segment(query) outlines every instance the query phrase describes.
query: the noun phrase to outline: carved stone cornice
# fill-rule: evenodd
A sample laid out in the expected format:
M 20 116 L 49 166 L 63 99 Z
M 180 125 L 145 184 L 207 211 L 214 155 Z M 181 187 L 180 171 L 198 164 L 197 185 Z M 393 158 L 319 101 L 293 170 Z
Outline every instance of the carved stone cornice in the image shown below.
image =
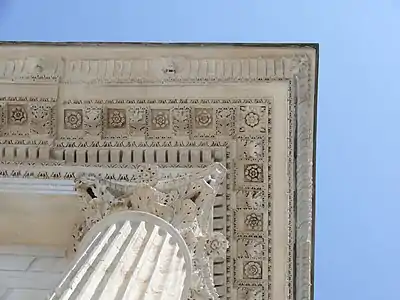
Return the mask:
M 285 299 L 312 299 L 313 238 L 314 164 L 314 132 L 317 54 L 313 49 L 296 47 L 283 49 L 237 50 L 211 49 L 203 50 L 164 52 L 152 52 L 152 47 L 139 49 L 111 51 L 109 55 L 104 51 L 97 55 L 94 47 L 81 56 L 78 50 L 50 52 L 35 50 L 29 59 L 8 53 L 0 63 L 0 80 L 5 86 L 29 83 L 33 91 L 30 97 L 13 90 L 4 93 L 0 99 L 0 177 L 59 179 L 76 179 L 81 172 L 119 181 L 135 182 L 136 169 L 145 164 L 156 164 L 162 169 L 177 168 L 185 173 L 220 161 L 227 169 L 227 178 L 214 210 L 214 227 L 227 236 L 231 246 L 228 250 L 226 262 L 214 265 L 214 279 L 220 281 L 219 291 L 228 299 L 271 300 L 282 295 L 274 294 L 274 232 L 276 228 L 273 216 L 274 209 L 285 201 L 286 216 L 285 231 L 287 235 L 286 275 L 278 281 L 286 281 Z M 286 168 L 287 186 L 283 184 L 285 191 L 277 190 L 274 183 L 282 178 L 274 179 L 273 169 Z M 274 148 L 283 135 L 286 143 L 284 149 Z M 285 160 L 274 160 L 285 151 Z M 124 91 L 122 96 L 116 95 L 119 88 Z M 48 87 L 56 87 L 54 96 Z M 279 105 L 284 102 L 286 109 Z M 157 93 L 149 93 L 157 88 Z
M 312 276 L 313 268 L 313 259 L 314 255 L 313 250 L 314 241 L 313 230 L 314 222 L 313 218 L 315 185 L 314 170 L 315 157 L 314 148 L 315 114 L 314 92 L 313 87 L 317 79 L 313 75 L 310 60 L 303 58 L 298 63 L 294 73 L 294 77 L 296 96 L 296 120 L 297 124 L 296 149 L 297 154 L 296 158 L 296 232 L 296 251 L 297 255 L 296 260 L 296 299 L 312 299 L 313 285 L 313 280 Z
M 113 59 L 89 58 L 91 59 L 73 58 L 66 56 L 14 58 L 0 60 L 0 80 L 4 82 L 27 82 L 31 81 L 36 82 L 74 84 L 78 83 L 93 84 L 168 84 L 238 82 L 244 82 L 291 79 L 293 63 L 302 53 L 284 56 L 270 55 L 256 55 L 252 57 L 246 56 L 224 59 L 212 57 L 194 58 L 176 55 L 151 58 Z

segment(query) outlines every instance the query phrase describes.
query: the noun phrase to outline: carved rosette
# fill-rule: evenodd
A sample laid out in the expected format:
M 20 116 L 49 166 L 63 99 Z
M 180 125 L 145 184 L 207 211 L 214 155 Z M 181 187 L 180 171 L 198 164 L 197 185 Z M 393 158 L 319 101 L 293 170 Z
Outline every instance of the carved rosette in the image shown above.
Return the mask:
M 93 226 L 107 216 L 120 211 L 140 211 L 150 213 L 165 220 L 176 228 L 186 243 L 191 253 L 193 268 L 191 294 L 191 299 L 220 299 L 213 284 L 212 260 L 218 258 L 224 258 L 228 246 L 228 242 L 224 235 L 218 232 L 213 232 L 210 226 L 214 201 L 219 186 L 224 178 L 226 170 L 221 163 L 215 163 L 200 172 L 179 178 L 162 181 L 156 181 L 157 176 L 154 167 L 143 168 L 142 180 L 138 179 L 138 183 L 126 185 L 116 183 L 93 176 L 79 176 L 74 184 L 79 197 L 84 218 L 83 222 L 76 224 L 73 234 L 74 244 L 74 252 L 85 235 Z
M 93 177 L 81 177 L 77 184 L 87 219 L 75 228 L 75 240 L 79 242 L 92 225 L 117 210 L 144 210 L 160 216 L 178 228 L 193 252 L 200 246 L 208 259 L 224 253 L 225 245 L 218 235 L 208 235 L 206 240 L 195 235 L 208 225 L 197 213 L 198 204 L 188 197 L 182 196 L 187 186 L 193 187 L 194 182 L 183 181 L 165 181 L 149 180 L 153 175 L 145 170 L 135 170 L 139 163 L 162 164 L 165 179 L 167 169 L 203 168 L 207 164 L 217 161 L 222 162 L 228 169 L 225 191 L 216 204 L 223 203 L 223 207 L 214 211 L 214 226 L 218 225 L 232 243 L 227 252 L 228 261 L 214 269 L 215 281 L 225 277 L 218 289 L 225 299 L 269 300 L 282 280 L 274 281 L 273 267 L 275 243 L 273 236 L 272 208 L 275 202 L 272 175 L 272 146 L 275 141 L 274 130 L 281 126 L 275 117 L 277 98 L 265 95 L 250 86 L 261 83 L 288 83 L 286 119 L 287 127 L 287 217 L 285 229 L 288 235 L 286 244 L 285 299 L 312 298 L 313 190 L 313 139 L 315 71 L 316 60 L 312 50 L 294 48 L 288 51 L 249 50 L 243 57 L 230 51 L 216 57 L 154 55 L 147 58 L 127 58 L 135 55 L 121 56 L 119 52 L 107 59 L 69 56 L 68 51 L 59 59 L 36 56 L 16 59 L 4 58 L 0 60 L 0 80 L 14 84 L 39 82 L 41 89 L 62 83 L 64 87 L 57 96 L 46 94 L 46 98 L 6 96 L 0 99 L 0 137 L 4 144 L 0 152 L 0 177 L 9 177 L 72 180 L 85 167 L 103 168 L 95 174 L 107 179 L 135 182 L 132 186 L 109 187 L 112 183 Z M 221 98 L 200 93 L 193 98 L 182 92 L 172 96 L 168 93 L 156 97 L 151 93 L 144 95 L 116 95 L 114 90 L 118 85 L 131 87 L 145 85 L 148 90 L 164 87 L 173 88 L 214 85 L 230 86 Z M 228 92 L 235 85 L 243 85 L 250 89 L 245 93 Z M 203 261 L 194 259 L 199 271 L 207 273 L 207 266 L 199 267 Z M 188 212 L 185 227 L 176 215 L 182 214 Z M 215 194 L 204 185 L 193 188 Z M 194 273 L 194 281 L 198 278 L 199 288 L 205 281 Z M 95 94 L 96 86 L 101 86 L 105 93 Z

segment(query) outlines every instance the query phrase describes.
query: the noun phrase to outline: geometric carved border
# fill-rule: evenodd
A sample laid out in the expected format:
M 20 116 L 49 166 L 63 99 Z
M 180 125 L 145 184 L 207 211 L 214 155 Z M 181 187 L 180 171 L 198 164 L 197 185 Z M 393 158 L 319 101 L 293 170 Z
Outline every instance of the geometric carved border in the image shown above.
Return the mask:
M 215 269 L 214 281 L 220 295 L 229 298 L 231 287 L 262 286 L 270 299 L 272 259 L 272 201 L 271 154 L 270 149 L 272 117 L 272 102 L 267 99 L 235 99 L 232 104 L 223 99 L 213 99 L 211 104 L 209 99 L 196 99 L 194 103 L 208 104 L 208 109 L 216 111 L 202 117 L 205 126 L 197 128 L 202 140 L 197 139 L 190 142 L 172 142 L 163 138 L 169 134 L 163 127 L 163 135 L 154 135 L 155 141 L 130 142 L 126 144 L 104 140 L 92 141 L 94 148 L 88 148 L 87 139 L 81 139 L 84 135 L 79 134 L 67 139 L 55 141 L 55 146 L 48 157 L 58 158 L 52 163 L 67 171 L 63 174 L 52 169 L 51 174 L 45 171 L 52 162 L 31 163 L 30 168 L 21 174 L 21 167 L 17 172 L 1 170 L 0 177 L 35 177 L 43 179 L 73 179 L 76 175 L 69 166 L 105 168 L 110 167 L 108 174 L 102 174 L 105 178 L 113 180 L 131 180 L 133 177 L 122 170 L 136 167 L 131 163 L 112 162 L 114 147 L 120 153 L 124 153 L 124 148 L 134 148 L 139 154 L 140 163 L 156 163 L 162 168 L 202 168 L 215 161 L 223 163 L 227 167 L 226 192 L 217 195 L 216 206 L 214 210 L 214 230 L 221 231 L 229 238 L 230 244 L 225 261 L 215 261 Z M 246 120 L 246 114 L 251 116 L 247 123 L 233 122 L 220 123 L 206 118 L 214 115 L 218 109 L 227 111 L 228 116 L 233 113 L 232 120 L 236 119 L 236 114 L 245 114 L 241 120 Z M 247 248 L 253 246 L 252 238 L 257 243 L 256 248 L 261 246 L 263 255 L 254 256 Z M 238 264 L 242 264 L 243 279 L 229 276 Z M 255 266 L 263 259 L 261 274 L 251 275 L 251 265 Z M 100 152 L 103 152 L 103 156 L 111 161 L 97 161 L 89 163 L 88 154 L 101 158 Z M 165 104 L 166 100 L 162 100 L 164 104 L 164 115 L 182 107 L 174 103 L 168 111 Z M 235 247 L 235 252 L 246 250 L 248 255 L 243 255 L 237 260 L 233 255 L 231 247 Z M 154 123 L 147 117 L 146 137 L 151 131 Z M 80 121 L 85 119 L 82 115 L 74 131 L 83 131 Z M 189 135 L 195 133 L 195 120 L 188 130 Z M 209 137 L 219 135 L 218 141 L 210 141 Z M 75 103 L 75 112 L 79 110 L 82 104 Z M 195 150 L 205 146 L 211 154 L 206 154 L 206 150 Z M 120 169 L 115 173 L 111 172 L 114 167 Z M 119 111 L 126 119 L 125 111 Z M 168 125 L 172 119 L 164 119 Z M 158 151 L 164 151 L 163 155 L 159 156 Z M 116 155 L 121 161 L 124 156 Z M 105 146 L 109 149 L 97 150 Z M 128 157 L 133 158 L 132 153 L 128 153 Z M 191 107 L 190 101 L 185 105 Z M 192 113 L 196 118 L 196 110 Z M 216 272 L 222 268 L 224 272 Z M 68 125 L 68 130 L 74 127 Z M 113 111 L 119 109 L 114 106 Z M 68 106 L 68 113 L 72 112 Z M 225 134 L 237 137 L 224 136 Z
M 0 176 L 9 177 L 52 177 L 46 170 L 46 165 L 56 165 L 65 170 L 73 166 L 119 168 L 132 167 L 141 156 L 148 164 L 151 157 L 156 158 L 161 168 L 171 167 L 192 168 L 205 166 L 214 161 L 222 161 L 228 167 L 227 190 L 236 183 L 242 188 L 238 193 L 226 193 L 226 231 L 228 238 L 237 237 L 237 242 L 252 250 L 241 251 L 234 259 L 228 250 L 226 272 L 228 282 L 220 285 L 226 287 L 226 298 L 230 298 L 235 285 L 238 299 L 270 299 L 270 266 L 259 263 L 266 256 L 271 259 L 270 242 L 272 200 L 270 187 L 263 188 L 262 182 L 270 184 L 271 161 L 267 159 L 265 167 L 261 168 L 261 161 L 268 156 L 271 136 L 266 133 L 268 123 L 257 122 L 257 118 L 253 113 L 260 115 L 266 111 L 253 111 L 262 105 L 263 99 L 190 99 L 195 103 L 204 102 L 198 107 L 191 107 L 187 99 L 153 99 L 146 105 L 146 99 L 125 99 L 86 101 L 66 100 L 61 104 L 57 98 L 0 98 L 0 144 L 4 145 L 0 152 L 1 161 Z M 297 299 L 312 299 L 312 270 L 314 178 L 313 168 L 314 156 L 314 90 L 316 78 L 312 71 L 310 58 L 305 54 L 297 54 L 289 57 L 273 57 L 240 60 L 214 61 L 219 70 L 231 70 L 233 74 L 226 77 L 225 73 L 201 74 L 206 69 L 207 59 L 197 59 L 187 78 L 180 73 L 180 61 L 166 61 L 161 73 L 154 68 L 155 61 L 148 61 L 153 78 L 149 79 L 149 84 L 165 83 L 175 85 L 249 81 L 289 81 L 288 102 L 288 157 L 287 173 L 289 180 L 288 207 L 288 258 L 286 274 L 287 288 L 285 298 L 290 300 Z M 40 63 L 46 59 L 32 60 L 15 60 L 14 64 L 22 64 L 27 71 L 23 75 L 13 72 L 13 81 L 29 82 L 33 80 L 51 83 L 62 81 L 62 61 L 51 61 L 54 70 L 41 70 Z M 207 117 L 212 112 L 205 105 L 218 109 L 214 104 L 230 102 L 236 104 L 222 111 L 212 111 L 213 116 L 220 113 L 225 125 Z M 85 64 L 78 60 L 66 62 L 67 77 L 63 83 L 76 82 L 71 71 L 84 72 L 76 66 Z M 125 77 L 118 73 L 119 78 L 111 78 L 105 73 L 85 83 L 98 84 L 120 83 Z M 200 157 L 194 148 L 202 146 L 216 147 L 214 154 L 206 152 L 201 155 L 203 161 L 190 161 L 192 157 Z M 174 150 L 172 157 L 181 157 L 181 161 L 163 162 L 162 147 Z M 36 126 L 30 139 L 23 138 L 28 132 L 24 126 L 28 122 Z M 190 136 L 191 142 L 170 142 L 179 135 Z M 142 60 L 117 62 L 122 65 L 128 63 L 141 69 Z M 150 153 L 143 152 L 139 155 L 130 148 L 142 148 L 156 149 Z M 129 78 L 129 84 L 142 84 L 141 78 Z M 122 112 L 120 103 L 136 106 Z M 61 130 L 54 126 L 62 124 L 59 119 L 70 122 Z M 243 77 L 238 72 L 241 63 L 244 70 L 251 70 Z M 247 119 L 250 124 L 247 128 L 235 121 Z M 258 151 L 237 152 L 249 145 Z M 112 61 L 95 60 L 94 64 L 103 65 Z M 21 108 L 13 107 L 9 110 L 8 104 L 21 104 Z M 65 116 L 62 105 L 68 105 L 69 112 Z M 178 149 L 191 148 L 188 152 L 180 153 Z M 233 136 L 239 138 L 236 143 L 229 142 Z M 29 165 L 32 172 L 22 173 Z M 165 110 L 165 104 L 173 106 L 171 110 Z M 35 74 L 37 64 L 42 74 Z M 158 108 L 153 105 L 158 101 L 163 104 Z M 259 212 L 267 212 L 267 216 L 260 217 Z M 258 234 L 260 226 L 267 231 Z M 73 171 L 62 176 L 75 176 Z M 238 276 L 236 282 L 231 278 L 233 274 Z M 128 141 L 133 135 L 139 140 Z M 97 158 L 90 161 L 92 153 Z M 120 179 L 129 181 L 129 176 Z M 28 106 L 40 101 L 39 105 Z M 19 138 L 11 137 L 15 133 Z M 221 267 L 215 264 L 215 270 Z M 25 111 L 28 121 L 23 115 Z M 15 167 L 21 161 L 25 162 Z
M 1 163 L 0 177 L 52 179 L 73 179 L 86 168 L 90 168 L 91 173 L 99 172 L 100 168 L 108 172 L 100 174 L 108 180 L 129 181 L 135 180 L 135 176 L 124 170 L 133 170 L 139 166 L 132 163 L 113 162 L 113 148 L 118 149 L 117 153 L 125 153 L 125 148 L 134 150 L 138 157 L 134 156 L 131 150 L 128 156 L 133 160 L 137 157 L 143 163 L 156 163 L 162 168 L 202 168 L 216 161 L 223 163 L 227 168 L 226 191 L 218 195 L 214 209 L 214 230 L 223 232 L 229 238 L 231 246 L 228 250 L 226 261 L 214 261 L 214 281 L 218 292 L 222 299 L 229 297 L 231 287 L 235 287 L 240 294 L 261 288 L 262 299 L 271 299 L 272 246 L 272 182 L 271 173 L 272 161 L 270 147 L 271 139 L 272 109 L 270 99 L 257 99 L 257 106 L 251 105 L 251 110 L 255 107 L 265 107 L 265 131 L 261 129 L 262 135 L 254 137 L 240 131 L 241 125 L 236 128 L 239 132 L 236 139 L 227 138 L 216 141 L 210 141 L 174 142 L 166 141 L 157 136 L 158 141 L 126 142 L 126 143 L 103 140 L 89 142 L 79 136 L 70 139 L 55 141 L 55 146 L 48 155 L 53 161 L 22 163 L 14 162 L 11 159 Z M 90 155 L 101 159 L 101 154 L 110 161 L 87 161 Z M 211 153 L 202 152 L 192 153 L 201 147 L 205 147 Z M 232 253 L 232 246 L 237 252 L 237 259 Z M 160 158 L 158 151 L 166 151 Z M 172 163 L 171 158 L 181 156 Z M 200 98 L 200 103 L 208 101 Z M 81 125 L 73 130 L 82 129 Z M 200 157 L 199 161 L 190 161 Z M 237 187 L 234 192 L 230 187 Z M 7 146 L 6 150 L 15 147 Z M 174 109 L 180 108 L 174 104 Z M 229 276 L 233 270 L 233 277 Z M 97 150 L 104 147 L 108 149 Z M 223 270 L 222 274 L 217 270 Z M 225 131 L 231 132 L 235 129 Z M 121 158 L 120 154 L 115 156 Z

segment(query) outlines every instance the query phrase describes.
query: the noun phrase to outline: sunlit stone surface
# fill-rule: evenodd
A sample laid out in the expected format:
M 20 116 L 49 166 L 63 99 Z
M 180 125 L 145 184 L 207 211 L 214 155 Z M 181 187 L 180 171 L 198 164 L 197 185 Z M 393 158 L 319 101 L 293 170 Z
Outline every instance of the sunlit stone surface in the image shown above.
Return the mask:
M 110 226 L 110 219 L 106 219 L 99 223 L 93 230 L 83 246 L 81 254 L 50 299 L 99 299 L 103 300 L 120 299 L 132 300 L 153 299 L 187 299 L 191 281 L 191 259 L 187 247 L 177 231 L 168 223 L 149 214 L 131 212 L 127 214 L 117 214 L 110 216 L 113 222 Z
M 157 287 L 163 276 L 176 276 L 185 283 L 173 286 L 183 293 L 187 287 L 194 299 L 311 300 L 313 291 L 314 195 L 316 94 L 318 67 L 318 46 L 306 44 L 285 45 L 265 44 L 256 45 L 228 44 L 180 44 L 2 43 L 0 50 L 0 300 L 43 300 L 65 278 L 54 297 L 94 297 L 123 297 L 122 291 L 128 291 L 129 279 L 118 290 L 107 287 L 124 252 L 111 245 L 138 245 L 136 237 L 154 232 L 134 220 L 120 220 L 108 226 L 116 229 L 86 272 L 78 273 L 94 252 L 84 241 L 94 239 L 98 250 L 100 241 L 89 233 L 113 214 L 123 211 L 148 213 L 163 220 L 177 231 L 184 241 L 190 254 L 191 265 L 182 256 L 185 274 L 156 272 L 179 264 L 175 255 L 170 261 L 157 260 L 151 269 L 136 275 L 127 270 L 128 278 L 151 278 L 137 292 L 143 294 L 147 287 Z M 178 249 L 163 246 L 169 231 L 157 224 L 164 234 L 148 257 Z M 189 266 L 193 269 L 189 288 L 185 284 Z M 222 179 L 215 184 L 214 175 L 224 169 Z M 108 229 L 102 228 L 99 232 L 103 238 Z M 77 178 L 86 179 L 76 186 Z M 74 271 L 70 271 L 83 254 Z M 75 276 L 83 276 L 78 284 Z

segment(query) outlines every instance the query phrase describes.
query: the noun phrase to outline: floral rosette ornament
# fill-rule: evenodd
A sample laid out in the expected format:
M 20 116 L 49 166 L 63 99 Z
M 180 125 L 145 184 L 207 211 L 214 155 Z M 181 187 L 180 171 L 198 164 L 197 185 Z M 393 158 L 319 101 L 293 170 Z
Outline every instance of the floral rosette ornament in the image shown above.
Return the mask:
M 229 244 L 227 240 L 223 234 L 219 232 L 213 232 L 210 237 L 206 242 L 205 247 L 206 245 L 206 251 L 209 256 L 213 258 L 219 258 L 224 257 L 225 253 L 229 246 Z

